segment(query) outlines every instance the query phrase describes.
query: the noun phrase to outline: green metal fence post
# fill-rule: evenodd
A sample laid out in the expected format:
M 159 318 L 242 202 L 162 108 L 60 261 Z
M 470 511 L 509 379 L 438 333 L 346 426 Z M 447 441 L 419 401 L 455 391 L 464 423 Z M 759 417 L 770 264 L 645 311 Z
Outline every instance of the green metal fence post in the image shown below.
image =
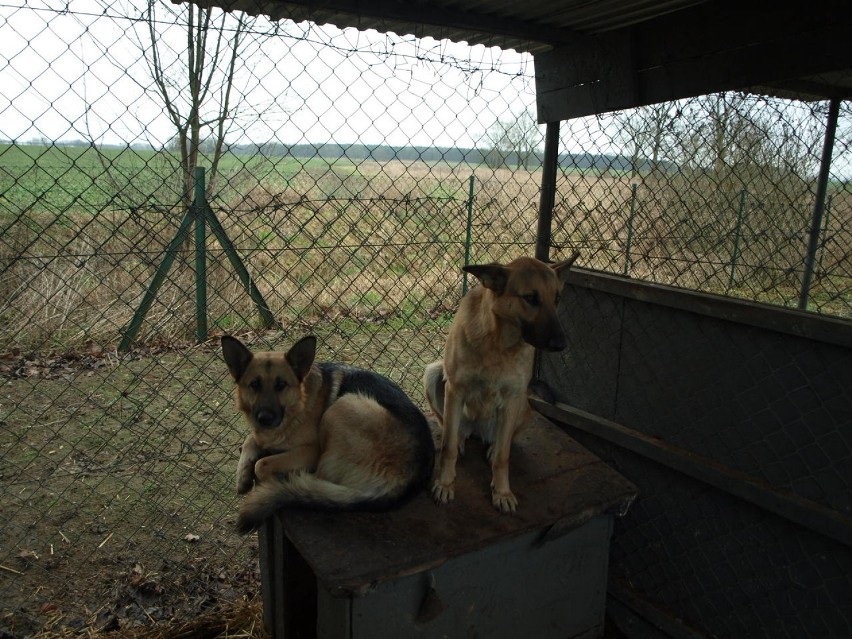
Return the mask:
M 635 183 L 631 185 L 631 195 L 630 212 L 627 225 L 627 234 L 625 250 L 625 263 L 623 273 L 627 277 L 630 266 L 630 254 L 632 241 L 634 220 L 636 208 L 637 190 L 639 186 Z
M 208 337 L 207 324 L 206 259 L 206 213 L 207 204 L 205 192 L 205 169 L 201 167 L 195 167 L 195 195 L 192 207 L 195 218 L 195 260 L 196 282 L 196 334 L 198 343 L 205 341 Z
M 467 203 L 467 211 L 466 232 L 465 243 L 464 266 L 468 266 L 470 258 L 470 250 L 472 230 L 472 217 L 474 198 L 474 192 L 475 176 L 471 175 L 469 179 L 469 195 Z M 465 271 L 463 275 L 463 288 L 462 295 L 466 295 L 468 288 L 468 275 Z
M 217 238 L 245 289 L 257 307 L 261 317 L 263 326 L 269 328 L 277 326 L 274 317 L 260 291 L 251 277 L 226 232 L 210 207 L 205 205 L 205 214 L 213 235 Z
M 744 188 L 741 193 L 737 224 L 735 231 L 734 244 L 731 263 L 731 269 L 728 290 L 730 291 L 734 286 L 741 234 L 741 230 L 744 219 L 747 194 L 747 192 Z
M 125 332 L 118 350 L 125 353 L 129 349 L 132 342 L 141 327 L 143 321 L 167 275 L 180 249 L 181 245 L 189 234 L 194 212 L 193 207 L 189 207 L 181 222 L 177 232 L 166 249 L 164 258 L 157 270 L 139 306 Z
M 263 327 L 270 328 L 277 325 L 271 312 L 263 296 L 248 272 L 226 232 L 220 223 L 206 200 L 205 189 L 205 168 L 195 167 L 195 190 L 193 203 L 188 209 L 181 222 L 177 232 L 166 249 L 165 255 L 144 295 L 143 299 L 124 333 L 118 351 L 127 351 L 139 330 L 183 243 L 189 235 L 192 222 L 195 221 L 195 255 L 197 338 L 199 342 L 208 338 L 207 314 L 206 261 L 206 228 L 208 223 L 213 234 L 218 240 L 247 292 L 256 305 L 261 316 Z

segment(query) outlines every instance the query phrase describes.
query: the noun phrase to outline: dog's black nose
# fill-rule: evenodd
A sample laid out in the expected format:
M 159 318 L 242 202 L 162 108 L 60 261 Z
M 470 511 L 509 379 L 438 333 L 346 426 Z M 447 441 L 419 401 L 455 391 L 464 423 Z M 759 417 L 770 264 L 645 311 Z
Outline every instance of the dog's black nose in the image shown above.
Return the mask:
M 258 425 L 265 428 L 273 427 L 277 425 L 280 420 L 280 416 L 277 412 L 270 409 L 260 408 L 255 413 L 255 420 Z

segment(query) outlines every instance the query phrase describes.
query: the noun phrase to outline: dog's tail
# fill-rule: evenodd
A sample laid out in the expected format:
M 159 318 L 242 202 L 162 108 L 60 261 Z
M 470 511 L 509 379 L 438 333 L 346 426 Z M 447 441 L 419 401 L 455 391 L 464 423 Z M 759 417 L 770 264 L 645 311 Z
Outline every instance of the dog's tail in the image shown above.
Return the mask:
M 434 414 L 441 420 L 443 420 L 444 401 L 445 393 L 445 376 L 443 364 L 443 360 L 439 360 L 427 365 L 425 370 L 423 379 L 425 396 L 430 407 Z
M 256 485 L 243 500 L 238 517 L 236 527 L 239 534 L 247 534 L 258 529 L 265 520 L 281 508 L 292 507 L 300 507 L 318 510 L 385 510 L 402 501 L 406 496 L 408 485 L 403 483 L 395 487 L 384 485 L 378 482 L 356 487 L 337 484 L 307 472 L 298 472 L 290 475 L 285 479 Z

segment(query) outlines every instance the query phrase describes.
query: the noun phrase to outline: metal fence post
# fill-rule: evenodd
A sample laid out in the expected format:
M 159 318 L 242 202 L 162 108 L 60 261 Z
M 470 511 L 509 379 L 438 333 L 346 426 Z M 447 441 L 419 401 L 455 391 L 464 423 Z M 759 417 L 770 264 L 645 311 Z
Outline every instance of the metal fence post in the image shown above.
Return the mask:
M 245 289 L 257 306 L 264 327 L 269 328 L 276 326 L 275 319 L 260 291 L 251 277 L 227 234 L 207 202 L 205 192 L 205 168 L 195 167 L 195 184 L 194 199 L 183 218 L 176 234 L 167 247 L 165 255 L 123 336 L 118 351 L 127 351 L 139 330 L 150 307 L 165 279 L 183 242 L 189 234 L 193 220 L 195 224 L 195 266 L 197 337 L 199 342 L 207 339 L 208 333 L 207 327 L 206 262 L 206 227 L 208 223 L 213 234 L 219 241 Z
M 205 205 L 204 211 L 212 233 L 218 240 L 244 288 L 254 302 L 259 312 L 264 327 L 271 328 L 278 325 L 262 294 L 240 258 L 233 244 L 215 214 L 209 206 Z
M 636 204 L 638 185 L 634 183 L 635 184 L 631 184 L 631 195 L 630 212 L 627 225 L 627 235 L 625 249 L 625 263 L 623 273 L 627 277 L 630 266 L 630 255 L 632 240 L 634 219 L 636 208 Z
M 472 216 L 474 197 L 474 192 L 475 176 L 471 175 L 469 179 L 469 190 L 467 204 L 467 211 L 466 232 L 465 243 L 464 266 L 468 266 L 470 258 L 470 251 L 472 231 Z M 468 288 L 468 274 L 464 271 L 463 278 L 463 286 L 462 295 L 466 295 Z
M 556 183 L 559 159 L 559 139 L 560 121 L 546 123 L 545 142 L 542 172 L 541 190 L 536 240 L 535 258 L 548 263 L 551 242 L 553 209 L 555 205 Z
M 167 275 L 180 249 L 181 245 L 189 234 L 193 215 L 193 208 L 191 205 L 185 214 L 175 235 L 166 249 L 163 260 L 155 272 L 154 276 L 142 300 L 124 334 L 118 348 L 120 352 L 128 351 L 133 340 L 141 327 L 143 321 Z
M 205 167 L 195 167 L 195 195 L 192 207 L 195 220 L 195 260 L 196 282 L 196 334 L 198 343 L 205 341 L 208 335 L 207 326 L 206 258 L 206 217 L 205 213 L 207 205 L 205 191 Z
M 840 98 L 831 98 L 820 168 L 814 207 L 805 263 L 801 290 L 799 300 L 799 308 L 803 310 L 807 309 L 822 220 L 837 123 L 839 114 Z
M 832 196 L 828 194 L 824 212 L 824 221 L 822 233 L 822 238 L 820 242 L 820 252 L 818 262 L 818 272 L 823 273 L 823 259 L 825 252 L 826 245 L 828 241 L 828 235 L 830 224 L 830 216 L 832 200 Z
M 735 231 L 734 244 L 731 262 L 731 269 L 728 288 L 729 292 L 733 288 L 734 284 L 741 236 L 741 230 L 744 219 L 747 194 L 747 190 L 743 189 L 741 193 L 737 223 Z

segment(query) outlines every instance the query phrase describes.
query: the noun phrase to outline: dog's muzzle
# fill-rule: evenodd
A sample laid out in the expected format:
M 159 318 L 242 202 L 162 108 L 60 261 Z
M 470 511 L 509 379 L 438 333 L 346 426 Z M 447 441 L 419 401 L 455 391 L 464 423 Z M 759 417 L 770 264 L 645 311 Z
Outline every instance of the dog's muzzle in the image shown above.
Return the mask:
M 281 423 L 283 416 L 283 412 L 279 410 L 275 410 L 262 407 L 255 410 L 253 417 L 256 425 L 262 428 L 275 428 Z
M 522 337 L 524 341 L 538 349 L 553 352 L 564 350 L 567 346 L 567 339 L 560 326 L 554 330 L 547 330 L 543 331 L 537 330 L 537 326 L 533 324 L 522 324 Z

